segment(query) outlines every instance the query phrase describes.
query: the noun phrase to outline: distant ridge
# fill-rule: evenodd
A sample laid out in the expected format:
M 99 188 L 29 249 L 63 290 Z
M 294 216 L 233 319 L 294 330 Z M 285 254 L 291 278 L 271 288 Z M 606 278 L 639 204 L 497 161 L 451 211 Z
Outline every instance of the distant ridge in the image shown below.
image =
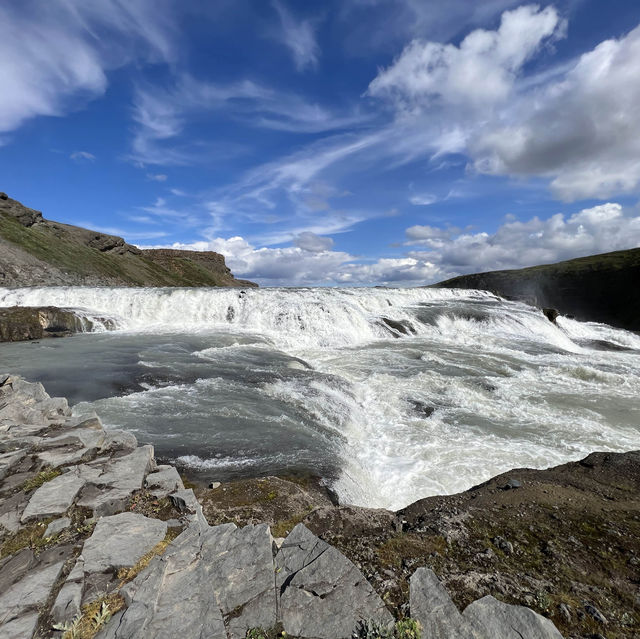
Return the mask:
M 574 315 L 577 319 L 601 322 L 632 331 L 640 331 L 640 248 L 625 250 L 574 259 L 557 263 L 514 270 L 504 270 L 459 276 L 433 285 L 437 287 L 487 290 L 506 298 L 524 301 L 540 307 L 551 307 L 566 315 Z
M 227 286 L 250 287 L 258 285 L 248 281 L 235 279 L 225 263 L 224 256 L 214 252 L 181 251 L 168 249 L 142 250 L 127 243 L 119 237 L 44 219 L 41 212 L 29 208 L 10 198 L 4 193 L 0 193 L 0 286 L 9 287 L 67 285 L 108 286 Z

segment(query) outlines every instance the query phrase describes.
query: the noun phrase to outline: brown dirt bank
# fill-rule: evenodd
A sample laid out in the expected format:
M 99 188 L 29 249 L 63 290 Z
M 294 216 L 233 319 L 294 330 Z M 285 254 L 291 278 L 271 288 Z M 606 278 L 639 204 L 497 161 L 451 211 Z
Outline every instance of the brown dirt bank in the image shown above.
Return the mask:
M 398 512 L 334 505 L 331 496 L 313 479 L 264 478 L 225 483 L 212 490 L 199 486 L 195 490 L 211 525 L 231 520 L 241 525 L 265 520 L 274 527 L 274 536 L 285 534 L 300 520 L 316 534 L 342 551 L 358 566 L 395 613 L 407 614 L 408 580 L 418 566 L 429 566 L 439 576 L 460 608 L 489 593 L 508 603 L 525 605 L 551 618 L 566 637 L 605 637 L 609 639 L 640 637 L 640 451 L 622 454 L 594 453 L 585 459 L 546 470 L 516 469 L 460 494 L 423 499 Z

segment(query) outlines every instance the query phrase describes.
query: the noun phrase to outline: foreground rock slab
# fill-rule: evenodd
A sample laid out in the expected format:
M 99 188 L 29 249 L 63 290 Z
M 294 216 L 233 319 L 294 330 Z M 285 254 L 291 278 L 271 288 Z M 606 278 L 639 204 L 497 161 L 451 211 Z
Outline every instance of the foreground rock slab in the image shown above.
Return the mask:
M 276 622 L 276 603 L 272 549 L 272 539 L 267 526 L 248 526 L 239 530 L 233 523 L 209 528 L 196 521 L 172 543 L 163 556 L 154 559 L 142 573 L 122 591 L 128 606 L 126 610 L 111 621 L 104 636 L 114 639 L 173 638 L 178 636 L 216 639 L 243 638 L 250 627 L 272 628 Z
M 253 499 L 270 502 L 271 511 L 261 506 L 260 515 L 232 506 L 240 485 L 222 487 L 206 513 L 219 525 L 211 526 L 193 489 L 185 489 L 175 468 L 156 465 L 151 445 L 138 447 L 134 437 L 124 432 L 106 432 L 97 416 L 72 417 L 65 399 L 50 398 L 40 384 L 30 384 L 14 376 L 0 376 L 0 638 L 56 637 L 51 624 L 70 623 L 91 603 L 112 605 L 113 618 L 100 629 L 100 636 L 115 639 L 197 638 L 202 639 L 243 639 L 250 628 L 274 629 L 280 624 L 289 635 L 311 639 L 348 639 L 361 621 L 390 626 L 394 620 L 386 605 L 395 582 L 391 579 L 383 583 L 357 554 L 349 558 L 321 537 L 333 532 L 338 540 L 358 540 L 369 558 L 379 549 L 404 552 L 405 527 L 425 524 L 407 509 L 402 518 L 387 511 L 334 507 L 328 498 L 310 497 L 299 487 L 292 491 L 262 479 L 253 483 Z M 551 622 L 526 608 L 508 605 L 479 592 L 461 614 L 433 572 L 420 568 L 411 581 L 411 610 L 424 626 L 423 639 L 556 639 L 560 637 Z M 280 536 L 304 516 L 310 528 L 298 523 L 285 539 L 273 540 L 269 525 L 260 522 L 266 513 Z M 410 557 L 412 570 L 438 555 L 421 551 Z M 387 546 L 371 546 L 365 535 L 373 531 L 376 536 L 392 535 Z M 632 456 L 625 455 L 626 477 L 635 478 L 637 465 Z M 599 611 L 591 604 L 584 609 L 597 621 Z M 290 511 L 275 501 L 292 498 Z M 217 518 L 238 517 L 241 527 Z M 599 461 L 590 457 L 582 462 L 591 469 Z M 406 597 L 395 608 L 406 611 Z M 393 577 L 394 572 L 385 567 L 383 575 Z M 167 530 L 177 538 L 168 544 Z M 378 581 L 376 592 L 368 580 Z
M 37 571 L 30 572 L 19 581 L 0 595 L 0 634 L 3 638 L 12 637 L 31 637 L 36 627 L 40 607 L 45 603 L 49 596 L 51 589 L 61 573 L 64 562 L 60 562 Z
M 562 639 L 562 636 L 551 621 L 525 607 L 506 604 L 490 596 L 483 597 L 469 605 L 461 615 L 434 572 L 427 568 L 419 568 L 410 579 L 410 604 L 411 616 L 420 622 L 425 637 L 432 639 Z
M 76 469 L 57 477 L 37 489 L 29 501 L 20 519 L 24 523 L 32 519 L 43 518 L 51 516 L 63 515 L 73 503 L 86 481 Z
M 392 624 L 393 618 L 380 598 L 355 565 L 336 549 L 318 538 L 302 524 L 298 524 L 284 541 L 276 557 L 276 586 L 279 598 L 279 615 L 286 633 L 296 636 L 329 639 L 350 636 L 357 623 L 362 620 L 372 620 L 384 624 Z
M 108 570 L 114 570 L 135 565 L 141 557 L 150 551 L 165 537 L 167 530 L 166 522 L 146 517 L 140 514 L 128 512 L 101 518 L 98 522 L 92 535 L 85 543 L 83 551 L 84 569 L 86 573 L 104 572 Z

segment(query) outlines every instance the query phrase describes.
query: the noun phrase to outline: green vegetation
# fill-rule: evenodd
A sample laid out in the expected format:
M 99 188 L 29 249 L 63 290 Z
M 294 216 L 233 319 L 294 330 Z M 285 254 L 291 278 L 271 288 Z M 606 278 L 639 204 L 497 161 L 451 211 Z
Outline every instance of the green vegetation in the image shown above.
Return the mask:
M 49 523 L 54 519 L 50 518 L 47 520 L 27 525 L 22 527 L 16 532 L 7 537 L 0 548 L 0 559 L 14 554 L 25 548 L 30 548 L 36 552 L 42 549 L 48 544 L 49 540 L 43 536 Z
M 90 284 L 145 286 L 228 286 L 234 284 L 235 280 L 224 264 L 224 258 L 213 253 L 194 253 L 194 258 L 174 252 L 152 251 L 145 253 L 123 243 L 121 239 L 81 228 L 44 220 L 30 226 L 24 226 L 16 216 L 0 210 L 0 246 L 8 244 L 43 262 L 43 270 L 48 266 L 54 267 L 69 278 L 68 284 L 77 284 L 87 277 Z M 42 281 L 22 282 L 29 285 L 47 284 L 46 275 L 43 271 Z M 12 211 L 21 210 L 21 205 L 15 201 Z
M 415 619 L 407 618 L 397 622 L 392 626 L 388 626 L 377 622 L 373 620 L 367 620 L 359 622 L 352 634 L 352 639 L 421 639 L 421 628 L 419 623 Z
M 115 593 L 102 597 L 91 603 L 82 607 L 82 614 L 77 615 L 72 621 L 62 624 L 56 624 L 52 626 L 53 630 L 63 631 L 62 639 L 93 639 L 98 633 L 109 621 L 113 615 L 124 607 L 125 603 L 123 598 L 119 593 Z
M 277 625 L 266 630 L 257 627 L 249 629 L 246 634 L 246 639 L 280 639 L 288 636 L 286 632 L 282 628 L 281 624 L 277 624 Z
M 45 483 L 50 481 L 61 474 L 60 469 L 46 469 L 40 472 L 34 477 L 24 482 L 21 489 L 27 492 L 32 491 L 40 487 Z

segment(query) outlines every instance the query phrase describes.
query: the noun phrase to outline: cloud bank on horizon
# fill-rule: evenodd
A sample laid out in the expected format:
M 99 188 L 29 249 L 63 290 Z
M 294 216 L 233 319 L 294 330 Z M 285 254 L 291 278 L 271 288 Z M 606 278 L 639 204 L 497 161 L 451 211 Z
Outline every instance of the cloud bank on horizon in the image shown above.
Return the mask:
M 323 9 L 291 0 L 204 3 L 198 0 L 51 0 L 10 0 L 0 6 L 4 35 L 0 42 L 0 164 L 4 190 L 53 219 L 116 231 L 138 244 L 221 251 L 236 275 L 268 285 L 418 285 L 470 272 L 526 266 L 640 245 L 640 117 L 640 7 L 622 0 L 562 0 L 544 5 L 498 0 L 471 8 L 465 0 L 437 3 L 408 0 L 331 0 Z

